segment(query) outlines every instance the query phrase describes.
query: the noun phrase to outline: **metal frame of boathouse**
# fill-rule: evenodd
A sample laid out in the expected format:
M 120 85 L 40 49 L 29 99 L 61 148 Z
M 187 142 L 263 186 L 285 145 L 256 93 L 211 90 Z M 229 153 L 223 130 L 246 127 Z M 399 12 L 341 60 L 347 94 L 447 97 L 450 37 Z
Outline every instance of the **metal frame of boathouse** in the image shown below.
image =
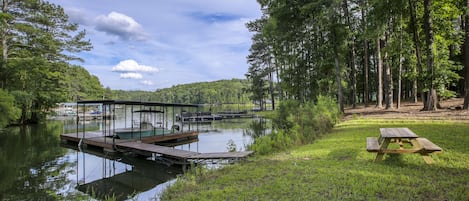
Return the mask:
M 156 107 L 160 107 L 164 114 L 162 122 L 163 121 L 164 123 L 167 118 L 168 107 L 172 107 L 172 113 L 175 114 L 175 107 L 181 108 L 180 113 L 181 113 L 187 108 L 199 108 L 199 105 L 191 104 L 164 103 L 158 102 L 134 101 L 111 100 L 85 100 L 81 101 L 77 101 L 77 110 L 81 106 L 83 110 L 82 112 L 83 118 L 86 111 L 86 107 L 90 105 L 95 106 L 93 105 L 102 104 L 102 113 L 103 117 L 112 117 L 110 118 L 102 118 L 102 122 L 104 126 L 102 130 L 104 136 L 113 137 L 113 147 L 115 147 L 115 137 L 113 132 L 116 128 L 115 127 L 115 116 L 116 105 L 124 106 L 125 123 L 124 127 L 127 127 L 127 107 L 131 107 L 130 108 L 131 115 L 130 120 L 132 124 L 131 127 L 133 130 L 134 115 L 132 114 L 138 110 L 144 110 L 146 106 L 147 107 L 153 108 Z M 141 132 L 138 139 L 147 143 L 153 143 L 159 141 L 155 141 L 142 139 Z M 79 126 L 78 121 L 80 117 L 79 111 L 77 111 L 77 138 L 79 131 Z M 191 125 L 193 124 L 188 124 L 188 132 L 198 132 L 198 124 L 195 131 L 191 130 Z M 86 132 L 85 125 L 82 130 L 83 139 Z M 110 127 L 112 125 L 107 123 L 107 120 L 111 120 L 114 122 L 112 124 L 113 128 Z M 184 133 L 184 126 L 181 126 L 181 133 Z M 139 120 L 142 121 L 142 115 L 140 115 Z M 172 125 L 175 125 L 174 117 L 173 119 Z M 163 136 L 171 133 L 164 133 L 163 131 Z M 134 110 L 136 106 L 137 110 Z M 139 135 L 139 132 L 135 133 Z M 110 125 L 108 127 L 105 125 Z
M 242 159 L 253 153 L 252 151 L 236 152 L 206 153 L 201 153 L 176 149 L 174 148 L 156 145 L 153 143 L 181 139 L 189 139 L 198 136 L 198 122 L 192 122 L 196 124 L 196 130 L 191 130 L 191 122 L 188 123 L 188 131 L 184 132 L 184 124 L 181 125 L 181 131 L 177 133 L 171 133 L 146 137 L 142 138 L 141 133 L 138 139 L 116 139 L 115 130 L 115 116 L 116 105 L 124 105 L 125 125 L 127 122 L 127 106 L 131 107 L 131 127 L 133 130 L 133 119 L 134 107 L 139 107 L 139 110 L 143 110 L 146 107 L 152 108 L 159 107 L 164 113 L 162 123 L 166 123 L 168 107 L 173 108 L 172 113 L 175 114 L 175 107 L 181 108 L 180 115 L 186 107 L 199 109 L 199 105 L 152 102 L 130 101 L 104 100 L 92 100 L 90 101 L 77 101 L 77 110 L 79 110 L 80 106 L 83 110 L 83 115 L 85 114 L 87 105 L 91 105 L 102 104 L 102 113 L 103 117 L 112 117 L 110 118 L 101 118 L 103 126 L 101 133 L 97 132 L 87 132 L 84 123 L 81 131 L 79 125 L 79 112 L 77 111 L 77 127 L 76 133 L 62 134 L 60 139 L 67 141 L 77 142 L 78 146 L 85 145 L 90 145 L 96 147 L 101 147 L 104 151 L 111 152 L 117 151 L 120 152 L 130 152 L 141 155 L 148 156 L 159 156 L 163 159 L 178 164 L 187 164 L 191 162 L 197 162 L 205 160 L 237 160 Z M 113 121 L 111 129 L 111 123 L 107 123 L 108 120 Z M 172 125 L 176 125 L 174 117 Z M 108 138 L 113 138 L 110 143 Z M 140 114 L 140 122 L 142 117 Z

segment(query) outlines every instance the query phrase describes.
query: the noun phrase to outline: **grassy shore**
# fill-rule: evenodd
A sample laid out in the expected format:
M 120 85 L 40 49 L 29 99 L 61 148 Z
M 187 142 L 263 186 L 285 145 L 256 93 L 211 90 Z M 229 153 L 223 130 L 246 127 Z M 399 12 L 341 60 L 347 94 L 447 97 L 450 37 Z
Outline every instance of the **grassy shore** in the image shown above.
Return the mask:
M 354 119 L 342 123 L 336 126 L 331 133 L 325 135 L 314 143 L 292 149 L 287 152 L 273 154 L 268 156 L 257 156 L 249 158 L 246 162 L 228 166 L 218 170 L 208 170 L 200 168 L 194 168 L 192 173 L 183 176 L 163 194 L 162 200 L 469 200 L 469 124 L 448 122 L 400 120 Z M 375 154 L 366 152 L 366 136 L 379 136 L 379 129 L 383 127 L 408 127 L 418 135 L 427 138 L 444 149 L 443 153 L 431 155 L 435 162 L 431 165 L 427 165 L 419 154 L 386 155 L 383 161 L 378 163 L 373 162 Z

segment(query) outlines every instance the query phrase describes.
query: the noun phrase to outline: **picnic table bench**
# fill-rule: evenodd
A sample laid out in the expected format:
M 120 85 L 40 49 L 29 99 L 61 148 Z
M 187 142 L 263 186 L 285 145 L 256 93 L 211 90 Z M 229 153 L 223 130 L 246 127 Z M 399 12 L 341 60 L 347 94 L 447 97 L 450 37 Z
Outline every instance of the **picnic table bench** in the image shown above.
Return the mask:
M 396 154 L 413 153 L 417 153 L 421 155 L 426 163 L 430 164 L 434 162 L 430 155 L 431 153 L 435 153 L 442 152 L 442 148 L 441 148 L 429 140 L 425 138 L 418 137 L 414 132 L 407 128 L 380 128 L 380 137 L 367 137 L 366 141 L 367 151 L 378 153 L 374 161 L 377 162 L 382 160 L 384 154 L 388 154 L 392 153 Z M 397 148 L 391 148 L 388 146 L 392 143 L 396 143 L 400 146 Z

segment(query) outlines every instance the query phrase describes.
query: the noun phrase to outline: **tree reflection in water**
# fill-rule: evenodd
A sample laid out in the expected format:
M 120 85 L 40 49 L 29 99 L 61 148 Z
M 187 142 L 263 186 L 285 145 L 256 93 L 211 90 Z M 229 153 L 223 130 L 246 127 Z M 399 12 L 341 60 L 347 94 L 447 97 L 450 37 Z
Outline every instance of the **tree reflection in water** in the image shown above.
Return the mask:
M 79 151 L 77 144 L 61 147 L 60 134 L 75 132 L 77 127 L 75 120 L 70 121 L 50 121 L 44 124 L 30 126 L 9 128 L 0 131 L 0 200 L 84 200 L 110 198 L 120 200 L 129 198 L 146 200 L 155 198 L 157 193 L 165 188 L 178 174 L 182 174 L 182 168 L 163 165 L 156 162 L 124 155 L 106 155 L 100 150 L 86 149 Z M 206 128 L 209 132 L 202 132 L 199 136 L 200 141 L 191 144 L 201 152 L 208 152 L 225 151 L 227 142 L 231 139 L 239 147 L 252 143 L 251 139 L 271 132 L 267 129 L 271 123 L 263 119 L 233 119 L 214 123 Z M 78 126 L 80 130 L 84 128 L 98 130 L 103 126 L 90 122 L 81 122 Z M 202 125 L 201 130 L 206 129 Z
M 260 118 L 256 118 L 251 121 L 248 126 L 248 128 L 243 131 L 243 134 L 249 136 L 251 136 L 254 140 L 271 132 L 271 129 L 268 128 L 271 127 L 271 124 L 269 120 L 261 117 Z

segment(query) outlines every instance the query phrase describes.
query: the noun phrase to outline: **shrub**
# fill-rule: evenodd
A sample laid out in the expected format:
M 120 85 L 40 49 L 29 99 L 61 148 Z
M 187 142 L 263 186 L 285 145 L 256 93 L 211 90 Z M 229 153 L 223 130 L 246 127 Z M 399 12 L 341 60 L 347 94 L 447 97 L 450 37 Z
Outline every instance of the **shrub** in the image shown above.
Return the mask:
M 15 100 L 13 96 L 7 92 L 0 89 L 0 113 L 3 115 L 0 115 L 0 129 L 2 129 L 13 121 L 18 119 L 20 114 L 20 113 L 19 109 L 15 106 L 14 102 Z
M 281 103 L 274 116 L 273 123 L 277 130 L 272 132 L 270 135 L 259 137 L 255 141 L 249 148 L 259 154 L 267 154 L 272 152 L 285 150 L 291 146 L 311 143 L 316 139 L 325 133 L 329 132 L 338 121 L 341 114 L 333 98 L 322 96 L 318 96 L 316 104 L 310 103 L 300 104 L 294 101 L 286 101 Z

